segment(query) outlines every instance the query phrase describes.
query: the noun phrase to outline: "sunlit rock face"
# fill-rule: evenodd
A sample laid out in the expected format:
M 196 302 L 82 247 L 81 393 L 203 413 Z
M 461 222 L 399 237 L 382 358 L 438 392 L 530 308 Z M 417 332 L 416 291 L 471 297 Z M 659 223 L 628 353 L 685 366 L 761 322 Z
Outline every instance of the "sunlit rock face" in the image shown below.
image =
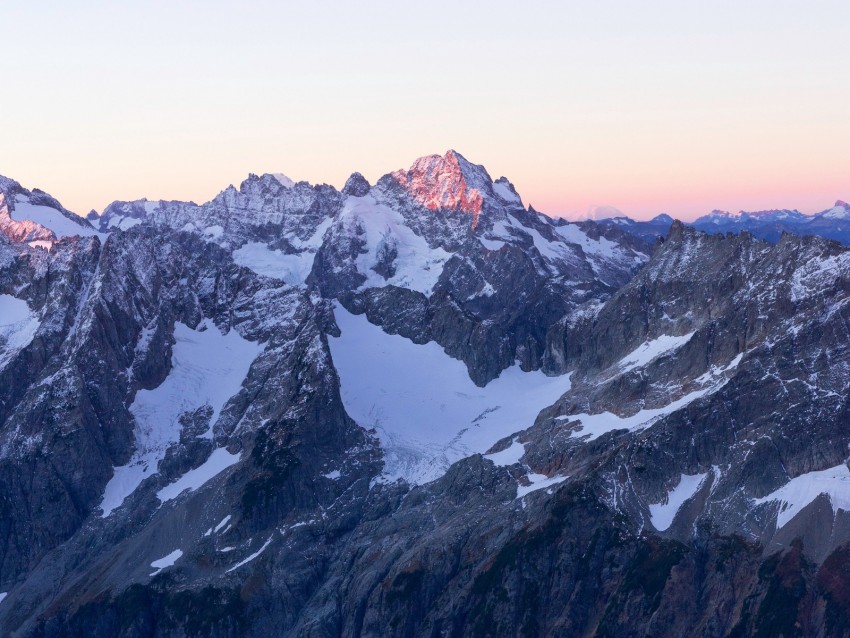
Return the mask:
M 0 178 L 8 225 L 32 223 L 51 243 L 48 251 L 27 231 L 0 232 L 0 633 L 21 636 L 204 636 L 735 635 L 847 635 L 846 611 L 839 595 L 850 587 L 848 484 L 850 249 L 820 238 L 783 235 L 775 245 L 748 235 L 706 234 L 659 216 L 665 242 L 635 238 L 624 221 L 570 223 L 527 208 L 510 182 L 452 152 L 422 158 L 372 184 L 355 172 L 342 189 L 291 180 L 280 174 L 255 175 L 207 202 L 121 201 L 87 221 L 75 218 L 50 196 Z
M 97 234 L 89 222 L 64 208 L 61 204 L 48 194 L 38 189 L 28 190 L 13 180 L 0 176 L 0 232 L 13 242 L 35 242 L 46 248 L 59 238 L 66 236 L 89 236 Z
M 457 152 L 449 150 L 444 156 L 432 155 L 419 158 L 408 171 L 399 170 L 391 174 L 414 198 L 418 202 L 430 210 L 454 210 L 470 214 L 472 218 L 471 224 L 473 228 L 477 225 L 484 198 L 484 190 L 491 181 L 483 167 L 471 164 Z
M 12 218 L 8 203 L 4 194 L 0 191 L 0 231 L 9 239 L 16 242 L 31 241 L 51 241 L 55 238 L 49 230 L 31 221 L 27 220 L 19 221 Z

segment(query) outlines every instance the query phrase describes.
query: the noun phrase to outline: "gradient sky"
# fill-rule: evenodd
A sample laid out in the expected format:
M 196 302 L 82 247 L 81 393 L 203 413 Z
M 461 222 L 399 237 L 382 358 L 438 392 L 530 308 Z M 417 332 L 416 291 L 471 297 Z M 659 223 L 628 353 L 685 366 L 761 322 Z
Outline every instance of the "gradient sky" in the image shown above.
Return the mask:
M 30 0 L 2 2 L 3 52 L 0 56 L 0 173 L 47 191 L 75 211 L 100 210 L 113 199 L 154 198 L 206 200 L 250 173 L 282 171 L 293 178 L 340 185 L 356 169 L 372 181 L 422 155 L 454 149 L 514 183 L 525 201 L 550 214 L 576 215 L 598 205 L 612 205 L 637 218 L 667 212 L 687 220 L 716 208 L 733 210 L 787 207 L 814 213 L 850 196 L 850 1 L 622 1 L 497 2 L 264 2 L 182 1 L 110 2 Z

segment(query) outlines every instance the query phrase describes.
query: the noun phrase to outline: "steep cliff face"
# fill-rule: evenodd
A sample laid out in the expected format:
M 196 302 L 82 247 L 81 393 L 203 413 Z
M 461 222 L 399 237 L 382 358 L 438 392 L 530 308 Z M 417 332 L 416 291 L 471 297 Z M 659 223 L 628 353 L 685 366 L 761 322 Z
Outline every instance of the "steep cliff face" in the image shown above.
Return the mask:
M 664 242 L 652 246 L 613 226 L 566 223 L 525 207 L 511 184 L 450 150 L 370 183 L 355 173 L 341 191 L 273 175 L 253 176 L 207 203 L 120 201 L 74 233 L 41 210 L 45 245 L 20 230 L 27 204 L 72 216 L 50 197 L 0 180 L 8 220 L 0 239 L 0 480 L 0 634 L 22 636 L 308 636 L 563 635 L 634 636 L 847 635 L 848 445 L 850 251 L 831 241 L 786 235 L 773 245 L 748 235 L 707 235 L 675 222 Z

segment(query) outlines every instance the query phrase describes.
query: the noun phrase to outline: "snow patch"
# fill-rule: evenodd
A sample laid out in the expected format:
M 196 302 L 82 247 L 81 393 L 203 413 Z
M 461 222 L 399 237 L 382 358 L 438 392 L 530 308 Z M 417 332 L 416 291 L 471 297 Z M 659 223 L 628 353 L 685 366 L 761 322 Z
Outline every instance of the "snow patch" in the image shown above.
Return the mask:
M 26 301 L 7 294 L 0 294 L 0 370 L 4 367 L 17 353 L 31 343 L 40 325 L 39 319 L 30 308 Z
M 376 429 L 385 453 L 385 480 L 403 479 L 411 483 L 425 483 L 441 477 L 453 462 L 476 453 L 483 453 L 502 438 L 532 425 L 540 410 L 551 405 L 571 387 L 568 377 L 548 377 L 538 371 L 525 373 L 517 366 L 508 369 L 484 388 L 477 387 L 471 380 L 463 362 L 449 357 L 436 342 L 418 345 L 400 336 L 387 334 L 379 327 L 369 323 L 364 315 L 356 316 L 336 305 L 335 316 L 342 335 L 328 340 L 333 360 L 340 377 L 343 403 L 349 415 L 363 427 Z
M 525 444 L 513 439 L 509 447 L 502 451 L 486 455 L 483 457 L 493 462 L 497 466 L 510 466 L 519 463 L 521 458 L 525 452 Z
M 821 291 L 835 285 L 839 277 L 843 277 L 846 273 L 850 272 L 850 253 L 844 253 L 821 259 L 813 259 L 805 263 L 793 273 L 790 283 L 790 293 L 791 301 L 796 303 L 816 295 L 821 296 Z
M 157 570 L 153 572 L 149 576 L 155 576 L 166 568 L 174 565 L 175 563 L 183 554 L 182 550 L 177 549 L 164 557 L 156 560 L 149 565 Z
M 710 370 L 693 381 L 703 386 L 660 408 L 644 409 L 630 416 L 622 417 L 610 412 L 604 412 L 592 415 L 584 413 L 559 417 L 561 423 L 578 420 L 581 425 L 580 429 L 571 433 L 570 438 L 586 438 L 586 441 L 591 441 L 608 432 L 622 429 L 633 431 L 644 429 L 664 417 L 685 407 L 694 401 L 717 391 L 731 378 L 726 374 L 738 367 L 745 353 L 740 353 L 728 364 L 724 367 L 713 366 Z
M 294 181 L 283 173 L 278 172 L 270 174 L 285 188 L 289 189 L 296 185 Z
M 294 247 L 302 251 L 294 254 L 286 254 L 278 249 L 271 249 L 268 245 L 257 242 L 249 242 L 233 252 L 233 258 L 235 263 L 249 268 L 260 275 L 282 280 L 286 283 L 293 286 L 303 286 L 312 269 L 316 252 L 321 245 L 326 232 L 333 222 L 333 218 L 326 218 L 316 229 L 312 236 L 303 241 L 293 237 L 291 242 Z
M 227 570 L 227 573 L 229 573 L 244 565 L 258 557 L 268 546 L 272 540 L 272 535 L 268 539 L 258 551 L 250 555 Z
M 621 250 L 618 244 L 602 236 L 597 239 L 591 239 L 577 224 L 566 224 L 564 225 L 555 227 L 555 231 L 568 242 L 574 244 L 578 244 L 582 249 L 585 254 L 603 256 L 612 260 Z
M 26 243 L 32 248 L 41 248 L 47 250 L 48 252 L 52 249 L 54 242 L 46 240 L 35 240 Z
M 254 359 L 263 351 L 264 345 L 246 340 L 234 330 L 222 335 L 211 321 L 204 321 L 204 331 L 194 330 L 181 323 L 176 323 L 174 333 L 175 343 L 172 351 L 171 370 L 167 378 L 155 389 L 138 391 L 130 410 L 136 421 L 135 437 L 136 451 L 127 465 L 114 468 L 114 475 L 107 485 L 101 505 L 103 518 L 121 505 L 143 480 L 156 473 L 159 461 L 163 460 L 166 449 L 178 441 L 181 429 L 178 417 L 187 412 L 192 412 L 206 405 L 212 407 L 209 436 L 222 408 L 228 399 L 238 393 Z M 191 472 L 183 490 L 229 460 L 225 451 L 214 455 L 202 466 Z
M 106 235 L 98 232 L 89 223 L 78 224 L 57 210 L 48 206 L 31 204 L 27 199 L 19 195 L 15 201 L 15 208 L 12 216 L 14 220 L 19 221 L 28 220 L 36 223 L 52 231 L 57 238 L 68 236 L 98 236 L 105 240 Z
M 682 505 L 696 494 L 708 474 L 702 474 L 690 475 L 682 474 L 678 485 L 667 495 L 665 500 L 656 504 L 649 504 L 651 522 L 657 531 L 664 531 L 669 528 Z
M 512 191 L 507 181 L 501 181 L 497 180 L 492 186 L 494 193 L 501 199 L 506 202 L 521 204 L 521 200 L 519 196 Z
M 1 602 L 7 597 L 8 593 L 9 592 L 0 592 L 0 602 Z
M 480 237 L 479 240 L 482 245 L 486 248 L 491 251 L 498 251 L 505 245 L 505 241 L 489 239 L 484 237 Z
M 822 218 L 839 219 L 843 219 L 850 218 L 850 209 L 840 205 L 836 205 L 827 211 L 822 214 Z
M 227 515 L 211 530 L 215 533 L 218 533 L 224 526 L 228 524 L 232 517 L 231 515 Z
M 265 244 L 257 242 L 249 242 L 233 252 L 234 262 L 250 269 L 259 275 L 279 279 L 292 286 L 303 286 L 313 267 L 315 253 L 305 251 L 297 254 L 286 254 L 279 250 L 270 248 Z
M 108 222 L 108 228 L 116 228 L 120 230 L 127 230 L 143 222 L 141 219 L 127 216 L 111 216 Z M 147 202 L 146 205 L 152 202 Z
M 323 475 L 326 478 L 333 480 L 339 479 L 341 475 L 341 473 L 339 470 L 335 470 L 330 472 Z
M 780 529 L 796 516 L 802 509 L 816 499 L 819 495 L 824 494 L 829 498 L 833 511 L 842 510 L 850 512 L 850 471 L 845 463 L 837 466 L 823 470 L 810 472 L 797 476 L 780 488 L 764 497 L 755 500 L 756 505 L 779 500 L 780 507 L 777 516 L 776 529 Z
M 208 240 L 214 241 L 219 239 L 223 236 L 224 228 L 220 225 L 211 225 L 213 226 L 206 227 L 203 232 L 203 236 Z
M 453 254 L 441 248 L 431 248 L 423 237 L 416 234 L 406 223 L 401 214 L 385 205 L 377 203 L 372 194 L 361 197 L 348 196 L 338 219 L 347 232 L 358 235 L 365 241 L 365 252 L 357 256 L 356 263 L 358 272 L 367 278 L 360 289 L 393 285 L 421 292 L 428 296 L 436 284 L 445 264 Z M 386 280 L 372 268 L 379 263 L 379 252 L 389 246 L 396 252 L 392 263 L 395 273 Z
M 570 438 L 580 437 L 591 441 L 608 432 L 623 429 L 631 431 L 636 431 L 648 427 L 657 420 L 686 406 L 695 400 L 709 393 L 710 389 L 706 388 L 694 391 L 663 407 L 659 408 L 641 410 L 632 416 L 622 417 L 610 412 L 604 412 L 592 415 L 583 413 L 560 418 L 567 422 L 575 420 L 580 421 L 581 427 L 578 431 L 571 433 Z
M 660 356 L 675 351 L 679 349 L 689 342 L 695 333 L 692 332 L 682 336 L 673 336 L 663 335 L 649 341 L 644 342 L 633 351 L 624 357 L 617 364 L 621 369 L 621 373 L 625 373 L 637 368 L 643 367 Z
M 547 477 L 546 475 L 529 472 L 527 476 L 530 485 L 517 485 L 517 499 L 521 498 L 532 492 L 552 486 L 561 483 L 569 478 L 568 476 L 559 476 Z
M 241 454 L 231 454 L 224 448 L 215 449 L 208 459 L 198 467 L 184 474 L 177 480 L 159 491 L 156 496 L 164 503 L 177 497 L 185 490 L 195 491 L 220 473 L 240 460 Z

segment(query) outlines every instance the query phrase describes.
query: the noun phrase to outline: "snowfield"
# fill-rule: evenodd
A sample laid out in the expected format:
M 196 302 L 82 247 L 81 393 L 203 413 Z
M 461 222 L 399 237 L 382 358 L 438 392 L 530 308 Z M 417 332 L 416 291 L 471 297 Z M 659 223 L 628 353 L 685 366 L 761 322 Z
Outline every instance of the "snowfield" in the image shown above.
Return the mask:
M 663 335 L 651 340 L 645 342 L 625 357 L 617 364 L 620 368 L 620 373 L 625 373 L 637 368 L 643 367 L 657 358 L 676 351 L 688 343 L 695 333 L 693 332 L 682 336 L 673 336 Z
M 7 294 L 0 294 L 0 370 L 4 367 L 15 355 L 32 341 L 40 325 L 40 320 L 32 311 L 26 301 Z
M 166 568 L 174 565 L 175 563 L 183 554 L 182 550 L 178 549 L 161 558 L 153 561 L 150 566 L 156 569 L 149 576 L 155 576 Z
M 285 254 L 281 250 L 269 248 L 266 244 L 255 242 L 249 242 L 233 252 L 233 261 L 239 265 L 247 267 L 260 275 L 282 280 L 288 284 L 295 286 L 303 285 L 312 268 L 315 255 L 314 253 L 306 252 L 295 254 Z
M 723 367 L 715 366 L 694 381 L 703 386 L 659 408 L 643 409 L 630 416 L 623 417 L 608 411 L 595 414 L 584 413 L 559 417 L 560 423 L 578 421 L 581 427 L 570 434 L 571 438 L 583 438 L 587 441 L 591 441 L 608 432 L 621 429 L 636 431 L 649 427 L 660 419 L 685 407 L 694 401 L 715 392 L 724 386 L 731 376 L 727 374 L 736 370 L 744 356 L 741 352 L 730 363 Z
M 293 238 L 291 244 L 302 252 L 287 254 L 278 249 L 273 249 L 261 242 L 248 242 L 233 252 L 234 263 L 247 267 L 260 275 L 282 280 L 291 286 L 303 286 L 313 267 L 316 252 L 321 245 L 325 234 L 333 222 L 333 218 L 328 218 L 319 225 L 312 236 L 303 241 Z
M 163 459 L 167 448 L 179 440 L 181 428 L 179 421 L 181 415 L 205 406 L 212 407 L 210 428 L 204 436 L 211 436 L 212 428 L 227 400 L 238 393 L 252 363 L 264 349 L 264 345 L 245 340 L 234 329 L 223 335 L 211 321 L 204 321 L 199 326 L 203 331 L 194 330 L 181 323 L 175 324 L 171 371 L 163 383 L 153 390 L 139 390 L 130 409 L 136 420 L 135 440 L 136 450 L 128 465 L 114 468 L 114 475 L 106 487 L 101 506 L 104 518 L 122 504 L 143 480 L 156 473 L 159 461 Z M 207 462 L 162 491 L 161 501 L 173 498 L 185 489 L 195 489 L 204 475 L 210 478 L 225 468 L 225 463 L 233 460 L 224 456 L 228 452 L 216 450 Z
M 678 485 L 667 495 L 666 500 L 656 504 L 650 504 L 649 508 L 652 525 L 659 531 L 664 531 L 669 528 L 682 505 L 696 494 L 703 483 L 708 474 L 702 474 L 690 475 L 682 474 Z
M 340 215 L 340 222 L 347 232 L 363 236 L 366 251 L 357 257 L 357 271 L 367 278 L 360 289 L 393 285 L 417 291 L 429 296 L 436 284 L 445 264 L 453 254 L 441 248 L 431 248 L 424 238 L 414 233 L 399 212 L 377 202 L 371 194 L 362 197 L 348 196 Z M 372 268 L 379 262 L 380 253 L 385 250 L 397 252 L 394 262 L 395 274 L 386 280 Z
M 779 506 L 777 515 L 776 528 L 780 529 L 793 519 L 800 511 L 822 494 L 826 495 L 830 502 L 834 513 L 839 509 L 850 512 L 850 470 L 845 463 L 825 470 L 811 472 L 797 476 L 780 488 L 770 494 L 755 500 L 756 505 L 772 502 L 778 502 Z
M 103 241 L 107 235 L 99 232 L 81 219 L 82 224 L 77 224 L 57 210 L 48 206 L 36 205 L 32 204 L 24 197 L 19 195 L 15 200 L 15 207 L 11 217 L 17 221 L 30 220 L 52 231 L 58 239 L 67 236 L 99 236 Z
M 548 377 L 539 371 L 527 373 L 514 365 L 482 389 L 470 380 L 465 364 L 448 356 L 436 342 L 418 345 L 398 335 L 390 335 L 368 321 L 364 315 L 356 316 L 337 305 L 334 313 L 342 335 L 329 341 L 332 357 L 340 376 L 342 400 L 349 415 L 361 426 L 376 429 L 385 453 L 385 480 L 402 479 L 419 485 L 441 477 L 453 462 L 473 454 L 485 452 L 500 439 L 532 425 L 540 410 L 551 405 L 571 387 L 568 377 Z
M 224 448 L 218 448 L 212 452 L 209 458 L 199 466 L 183 475 L 177 480 L 159 491 L 156 495 L 162 503 L 174 499 L 186 490 L 192 491 L 196 490 L 223 471 L 238 462 L 241 458 L 241 454 L 231 454 Z

